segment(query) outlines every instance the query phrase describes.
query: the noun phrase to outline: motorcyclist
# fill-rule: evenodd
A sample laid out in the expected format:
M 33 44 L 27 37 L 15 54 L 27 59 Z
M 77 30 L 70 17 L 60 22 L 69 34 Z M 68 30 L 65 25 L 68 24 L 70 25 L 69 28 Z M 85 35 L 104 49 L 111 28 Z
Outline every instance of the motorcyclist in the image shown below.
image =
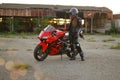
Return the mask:
M 75 60 L 76 59 L 75 55 L 76 55 L 75 51 L 75 47 L 76 47 L 78 51 L 81 58 L 81 61 L 84 61 L 84 55 L 82 50 L 80 46 L 80 43 L 78 41 L 78 36 L 82 37 L 83 38 L 84 38 L 82 34 L 81 35 L 80 30 L 82 27 L 81 23 L 81 19 L 82 18 L 78 17 L 78 9 L 76 8 L 71 8 L 69 12 L 70 14 L 70 20 L 71 18 L 69 29 L 68 28 L 69 33 L 70 45 L 71 43 L 72 56 L 70 60 Z

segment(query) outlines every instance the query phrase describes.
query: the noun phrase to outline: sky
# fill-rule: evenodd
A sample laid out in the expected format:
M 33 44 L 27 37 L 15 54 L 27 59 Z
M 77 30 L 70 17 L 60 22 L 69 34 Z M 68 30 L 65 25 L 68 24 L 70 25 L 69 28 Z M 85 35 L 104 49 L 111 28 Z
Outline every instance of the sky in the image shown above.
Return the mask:
M 0 0 L 0 3 L 13 3 L 28 4 L 46 4 L 61 5 L 66 5 L 81 6 L 91 6 L 102 7 L 106 7 L 112 10 L 114 14 L 120 14 L 120 2 L 119 4 L 118 0 Z

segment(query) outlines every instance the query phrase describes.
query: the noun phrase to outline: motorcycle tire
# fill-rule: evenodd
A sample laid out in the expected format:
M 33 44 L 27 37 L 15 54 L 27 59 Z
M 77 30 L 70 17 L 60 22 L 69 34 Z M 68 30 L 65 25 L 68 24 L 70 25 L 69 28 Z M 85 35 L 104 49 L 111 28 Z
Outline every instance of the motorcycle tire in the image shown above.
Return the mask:
M 46 52 L 42 52 L 42 46 L 38 45 L 37 45 L 34 50 L 34 58 L 38 61 L 42 61 L 47 58 L 48 54 L 47 49 Z

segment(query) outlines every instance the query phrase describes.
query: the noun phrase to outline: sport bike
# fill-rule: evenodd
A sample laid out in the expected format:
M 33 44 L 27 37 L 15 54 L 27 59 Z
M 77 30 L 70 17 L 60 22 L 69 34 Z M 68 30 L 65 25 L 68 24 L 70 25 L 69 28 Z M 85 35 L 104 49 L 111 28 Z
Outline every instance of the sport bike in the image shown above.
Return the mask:
M 34 58 L 38 61 L 42 61 L 46 59 L 49 54 L 50 56 L 57 55 L 61 55 L 61 60 L 62 58 L 62 54 L 66 54 L 70 59 L 72 56 L 71 50 L 70 45 L 71 47 L 69 40 L 69 36 L 67 32 L 66 33 L 66 28 L 57 29 L 51 25 L 48 25 L 47 27 L 42 30 L 41 31 L 38 37 L 38 38 L 40 41 L 37 45 L 34 50 Z M 76 49 L 76 57 L 78 53 Z

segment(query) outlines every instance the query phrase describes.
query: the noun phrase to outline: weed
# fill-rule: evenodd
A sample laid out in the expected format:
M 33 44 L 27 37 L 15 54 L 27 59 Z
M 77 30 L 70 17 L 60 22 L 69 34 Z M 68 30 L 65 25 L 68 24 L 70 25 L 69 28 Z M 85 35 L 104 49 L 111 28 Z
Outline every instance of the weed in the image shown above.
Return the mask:
M 27 51 L 33 51 L 33 49 L 27 49 Z
M 31 67 L 30 65 L 26 64 L 16 64 L 14 67 L 14 68 L 19 69 L 27 69 Z
M 89 42 L 96 42 L 96 40 L 92 38 L 86 40 Z
M 119 38 L 120 38 L 120 34 L 112 34 L 112 37 Z
M 119 42 L 116 46 L 112 46 L 109 48 L 114 49 L 120 49 L 120 43 Z
M 104 42 L 115 41 L 115 39 L 103 39 L 105 40 L 101 40 Z
M 10 49 L 0 49 L 0 51 L 18 51 L 18 49 L 12 48 Z
M 1 33 L 0 31 L 0 37 L 9 38 L 13 38 L 17 36 L 22 37 L 20 38 L 27 39 L 28 37 L 29 36 L 37 35 L 34 33 L 27 33 L 23 32 L 21 33 L 17 33 L 5 32 Z

